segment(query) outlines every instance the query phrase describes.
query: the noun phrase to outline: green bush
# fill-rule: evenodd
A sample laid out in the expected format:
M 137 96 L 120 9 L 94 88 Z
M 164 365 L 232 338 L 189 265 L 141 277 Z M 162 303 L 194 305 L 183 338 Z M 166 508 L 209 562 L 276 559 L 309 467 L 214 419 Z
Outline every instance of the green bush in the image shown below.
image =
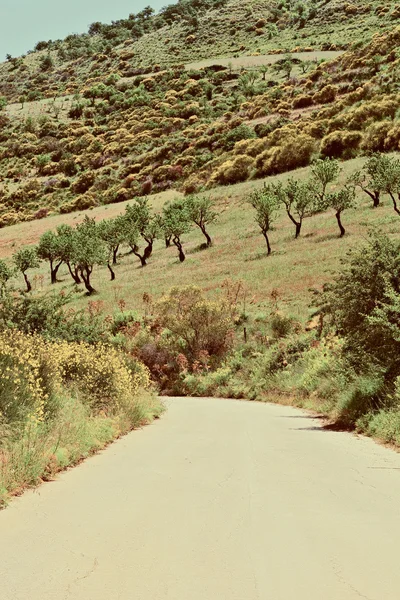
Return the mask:
M 346 426 L 354 426 L 361 417 L 376 410 L 382 403 L 385 391 L 383 378 L 378 375 L 360 375 L 342 391 L 338 398 L 337 404 L 335 410 L 338 419 L 340 423 Z

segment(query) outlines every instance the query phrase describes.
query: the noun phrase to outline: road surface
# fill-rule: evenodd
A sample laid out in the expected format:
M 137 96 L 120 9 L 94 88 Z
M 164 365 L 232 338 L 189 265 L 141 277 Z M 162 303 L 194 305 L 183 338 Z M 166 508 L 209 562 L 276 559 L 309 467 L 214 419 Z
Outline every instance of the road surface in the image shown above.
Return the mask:
M 0 600 L 360 600 L 400 600 L 400 455 L 368 440 L 348 434 L 323 431 L 318 421 L 297 410 L 273 405 L 227 400 L 178 398 L 167 400 L 168 412 L 157 423 L 123 438 L 108 449 L 50 483 L 13 501 L 0 515 Z

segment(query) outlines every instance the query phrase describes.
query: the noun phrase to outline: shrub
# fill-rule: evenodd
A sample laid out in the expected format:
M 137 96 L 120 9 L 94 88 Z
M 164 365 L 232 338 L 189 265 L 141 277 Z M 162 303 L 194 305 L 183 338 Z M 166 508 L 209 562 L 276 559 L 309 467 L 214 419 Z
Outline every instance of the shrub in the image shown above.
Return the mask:
M 213 174 L 212 179 L 215 179 L 218 183 L 225 184 L 232 184 L 246 180 L 249 176 L 254 165 L 254 159 L 248 156 L 243 155 L 227 161 L 220 166 L 217 171 Z
M 344 351 L 348 360 L 359 373 L 372 364 L 385 372 L 388 381 L 392 381 L 400 375 L 399 308 L 400 303 L 398 289 L 400 278 L 399 244 L 380 232 L 371 233 L 367 244 L 348 254 L 343 262 L 342 271 L 337 274 L 332 282 L 325 287 L 321 299 L 317 301 L 321 311 L 328 315 L 333 326 L 345 339 Z
M 155 308 L 155 313 L 158 323 L 169 331 L 172 346 L 175 352 L 182 352 L 191 364 L 205 353 L 209 356 L 211 361 L 216 365 L 224 357 L 232 345 L 234 324 L 230 308 L 224 301 L 212 302 L 205 299 L 202 290 L 193 286 L 179 288 L 172 288 L 169 293 L 158 302 Z
M 302 95 L 295 97 L 292 102 L 292 108 L 295 109 L 299 109 L 308 107 L 312 105 L 313 103 L 313 99 L 311 96 L 305 95 Z
M 301 134 L 285 140 L 279 145 L 261 154 L 257 160 L 257 174 L 260 176 L 276 174 L 292 170 L 301 167 L 307 166 L 310 162 L 315 149 L 315 140 L 306 134 Z
M 224 145 L 227 150 L 233 149 L 235 143 L 241 140 L 250 139 L 254 139 L 256 136 L 254 130 L 247 125 L 243 123 L 238 126 L 230 130 L 225 134 L 224 139 Z
M 327 85 L 313 95 L 313 102 L 316 104 L 325 104 L 333 102 L 335 100 L 337 93 L 337 88 L 332 85 Z
M 336 413 L 339 422 L 346 426 L 354 426 L 358 420 L 364 415 L 373 411 L 381 404 L 384 390 L 384 381 L 382 377 L 378 375 L 360 375 L 351 383 L 347 385 L 345 390 L 340 393 L 336 407 Z
M 361 149 L 367 154 L 384 151 L 386 148 L 386 141 L 388 133 L 392 129 L 393 125 L 393 121 L 381 121 L 373 123 L 366 129 L 363 140 L 361 145 Z
M 357 152 L 363 137 L 361 133 L 362 132 L 334 131 L 323 138 L 321 142 L 320 152 L 323 157 L 338 158 L 345 158 L 347 159 L 353 157 Z

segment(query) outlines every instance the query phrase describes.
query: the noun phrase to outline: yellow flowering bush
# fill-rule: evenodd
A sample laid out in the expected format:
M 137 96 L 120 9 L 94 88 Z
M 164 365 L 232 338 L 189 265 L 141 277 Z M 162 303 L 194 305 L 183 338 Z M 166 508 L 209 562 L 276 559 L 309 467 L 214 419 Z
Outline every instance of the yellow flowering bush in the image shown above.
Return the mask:
M 59 378 L 57 369 L 50 359 L 45 342 L 35 336 L 26 335 L 15 331 L 8 331 L 0 334 L 0 367 L 1 371 L 0 386 L 0 418 L 8 422 L 17 422 L 25 420 L 27 417 L 39 421 L 43 420 L 52 395 L 61 382 Z
M 65 392 L 65 388 L 69 386 L 78 391 L 92 409 L 101 409 L 113 412 L 129 404 L 140 388 L 149 388 L 149 373 L 145 366 L 132 360 L 128 361 L 116 350 L 105 345 L 90 345 L 85 343 L 55 342 L 46 341 L 38 335 L 28 335 L 11 330 L 0 333 L 0 419 L 8 423 L 24 422 L 28 419 L 40 422 L 51 416 L 55 397 Z

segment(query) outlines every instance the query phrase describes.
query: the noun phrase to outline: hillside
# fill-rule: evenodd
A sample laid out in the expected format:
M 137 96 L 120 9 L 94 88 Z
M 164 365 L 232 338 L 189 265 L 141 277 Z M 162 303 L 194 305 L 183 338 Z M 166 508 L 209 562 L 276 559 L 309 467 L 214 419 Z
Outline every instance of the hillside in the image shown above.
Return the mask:
M 390 151 L 398 149 L 398 47 L 400 29 L 396 28 L 387 33 L 375 35 L 369 44 L 357 43 L 346 53 L 322 62 L 323 54 L 315 53 L 314 60 L 304 60 L 308 53 L 278 57 L 264 54 L 264 64 L 260 64 L 260 56 L 254 57 L 254 66 L 242 67 L 240 58 L 228 66 L 218 65 L 186 69 L 181 65 L 162 71 L 158 66 L 151 75 L 127 78 L 114 71 L 87 80 L 79 95 L 56 98 L 49 102 L 39 101 L 33 106 L 22 97 L 20 107 L 10 104 L 1 112 L 0 157 L 1 189 L 0 224 L 5 225 L 59 211 L 64 213 L 116 202 L 167 189 L 190 192 L 220 184 L 228 184 L 270 175 L 306 166 L 316 154 L 344 159 L 377 150 Z
M 343 239 L 339 239 L 337 224 L 332 210 L 305 219 L 300 239 L 294 239 L 294 229 L 284 210 L 280 210 L 270 235 L 273 254 L 268 258 L 265 242 L 255 221 L 254 211 L 243 201 L 250 192 L 270 183 L 287 182 L 289 175 L 284 174 L 254 182 L 250 181 L 226 187 L 220 186 L 211 191 L 219 217 L 209 230 L 214 242 L 212 247 L 205 250 L 201 245 L 203 237 L 199 229 L 194 227 L 181 238 L 187 257 L 184 264 L 179 264 L 176 246 L 165 248 L 164 239 L 155 242 L 152 256 L 146 268 L 142 268 L 138 259 L 126 244 L 121 244 L 115 269 L 116 281 L 110 281 L 110 274 L 106 266 L 96 266 L 93 271 L 93 284 L 97 292 L 94 301 L 105 314 L 112 314 L 117 308 L 119 301 L 123 301 L 127 310 L 143 311 L 143 296 L 149 295 L 157 300 L 173 285 L 184 286 L 190 283 L 198 283 L 213 299 L 223 295 L 224 282 L 243 282 L 248 296 L 246 309 L 253 318 L 269 310 L 272 295 L 277 292 L 281 308 L 305 324 L 310 317 L 310 289 L 320 289 L 340 266 L 340 262 L 347 250 L 362 242 L 372 226 L 378 227 L 390 235 L 397 234 L 399 217 L 394 213 L 390 200 L 385 196 L 379 209 L 372 209 L 370 198 L 360 190 L 354 208 L 346 211 L 343 218 L 347 233 Z M 41 236 L 48 230 L 55 231 L 62 224 L 76 226 L 88 215 L 98 222 L 122 215 L 132 201 L 93 208 L 89 211 L 53 216 L 37 221 L 27 222 L 4 228 L 0 231 L 0 258 L 9 261 L 14 253 L 26 245 L 38 244 Z M 50 284 L 48 261 L 43 261 L 38 269 L 30 271 L 34 295 L 55 292 L 73 293 L 73 306 L 86 309 L 89 301 L 82 286 L 76 287 L 64 263 L 59 270 L 59 282 L 55 287 Z M 151 196 L 151 208 L 157 214 L 161 214 L 163 207 L 179 195 L 170 190 Z M 354 159 L 346 162 L 337 182 L 332 187 L 343 185 L 347 178 L 364 164 L 364 159 Z M 296 171 L 296 180 L 305 181 L 311 176 L 308 167 Z M 18 290 L 24 288 L 24 278 L 20 275 L 13 280 Z
M 38 41 L 34 49 L 25 57 L 8 57 L 8 65 L 3 65 L 0 92 L 10 98 L 29 90 L 35 93 L 38 86 L 44 91 L 55 90 L 62 84 L 75 89 L 77 82 L 83 83 L 90 73 L 118 70 L 125 75 L 134 74 L 142 69 L 152 69 L 156 63 L 165 66 L 213 57 L 240 55 L 251 52 L 269 53 L 273 50 L 290 51 L 297 46 L 312 47 L 316 50 L 346 49 L 352 42 L 367 38 L 378 31 L 382 32 L 396 24 L 400 17 L 398 6 L 394 1 L 384 2 L 356 0 L 352 3 L 341 0 L 306 0 L 302 2 L 265 0 L 249 0 L 242 2 L 235 0 L 182 0 L 176 4 L 169 5 L 157 14 L 149 8 L 108 25 L 97 22 L 91 24 L 87 34 L 72 34 L 63 40 Z

